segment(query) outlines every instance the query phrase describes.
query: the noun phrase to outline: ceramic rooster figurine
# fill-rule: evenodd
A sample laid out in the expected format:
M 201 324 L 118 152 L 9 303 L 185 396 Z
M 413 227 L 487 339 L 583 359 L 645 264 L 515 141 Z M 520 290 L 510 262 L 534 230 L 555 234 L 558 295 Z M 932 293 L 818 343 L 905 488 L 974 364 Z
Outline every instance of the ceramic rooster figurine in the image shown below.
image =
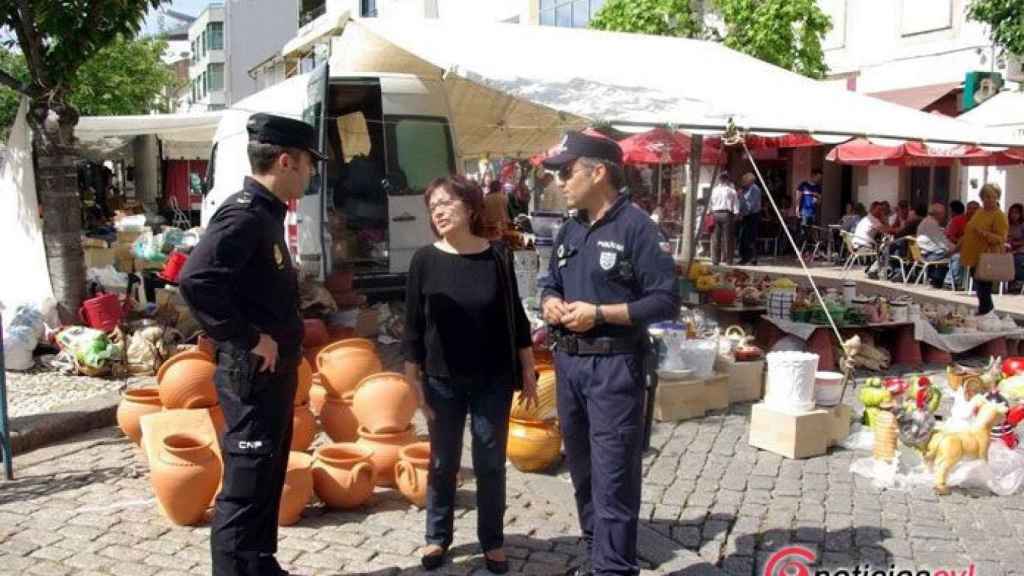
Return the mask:
M 944 495 L 950 492 L 947 481 L 950 472 L 961 459 L 976 459 L 987 460 L 992 427 L 1000 423 L 1007 414 L 1006 404 L 988 400 L 984 394 L 977 394 L 970 401 L 976 413 L 969 429 L 955 432 L 937 432 L 928 443 L 924 458 L 935 473 L 935 482 L 934 489 L 937 494 Z
M 911 394 L 904 404 L 904 409 L 898 414 L 897 419 L 900 440 L 905 445 L 923 450 L 931 437 L 936 421 L 934 414 L 938 408 L 941 398 L 941 392 L 936 388 L 932 386 L 930 379 L 925 376 L 919 376 L 910 389 Z

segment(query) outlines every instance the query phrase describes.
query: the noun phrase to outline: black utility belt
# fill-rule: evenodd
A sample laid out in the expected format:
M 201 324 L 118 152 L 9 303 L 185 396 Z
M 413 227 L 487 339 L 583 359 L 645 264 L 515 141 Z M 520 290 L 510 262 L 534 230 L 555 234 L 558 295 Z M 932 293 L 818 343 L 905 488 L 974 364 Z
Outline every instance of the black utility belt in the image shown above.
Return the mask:
M 641 352 L 642 342 L 634 337 L 597 337 L 589 338 L 568 335 L 555 337 L 556 350 L 572 355 L 602 355 L 635 354 Z

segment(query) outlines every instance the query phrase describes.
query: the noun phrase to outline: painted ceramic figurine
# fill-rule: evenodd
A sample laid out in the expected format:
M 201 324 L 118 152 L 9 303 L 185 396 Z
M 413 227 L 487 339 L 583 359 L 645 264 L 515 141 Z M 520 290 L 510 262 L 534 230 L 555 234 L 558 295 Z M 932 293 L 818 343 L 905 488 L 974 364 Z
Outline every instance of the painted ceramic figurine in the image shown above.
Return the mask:
M 979 459 L 987 461 L 992 427 L 1001 422 L 1007 413 L 1006 405 L 998 402 L 991 402 L 983 395 L 977 394 L 969 401 L 977 413 L 968 429 L 954 432 L 938 432 L 931 438 L 923 458 L 935 472 L 935 493 L 942 495 L 949 494 L 949 488 L 946 483 L 950 472 L 962 459 Z M 965 382 L 965 387 L 970 383 Z

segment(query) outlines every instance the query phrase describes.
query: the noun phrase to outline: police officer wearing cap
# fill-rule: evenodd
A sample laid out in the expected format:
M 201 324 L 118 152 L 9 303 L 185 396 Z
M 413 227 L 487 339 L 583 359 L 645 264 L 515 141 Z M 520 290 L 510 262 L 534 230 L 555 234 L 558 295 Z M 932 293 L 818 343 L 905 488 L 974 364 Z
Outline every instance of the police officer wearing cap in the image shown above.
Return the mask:
M 644 409 L 644 359 L 647 324 L 672 318 L 678 313 L 678 298 L 674 283 L 674 263 L 667 244 L 650 217 L 619 192 L 623 184 L 622 149 L 612 140 L 577 132 L 568 132 L 558 153 L 544 161 L 545 167 L 556 171 L 569 208 L 578 212 L 561 227 L 554 243 L 555 252 L 542 291 L 544 320 L 555 329 L 555 364 L 559 386 L 557 390 L 558 412 L 582 530 L 590 562 L 568 572 L 577 575 L 638 575 L 637 532 L 641 493 L 641 461 Z
M 325 159 L 317 149 L 316 131 L 308 123 L 277 116 L 255 113 L 248 122 L 248 153 L 253 175 L 245 179 L 242 190 L 223 201 L 188 260 L 180 276 L 180 288 L 196 319 L 216 344 L 217 366 L 214 379 L 226 426 L 221 441 L 224 466 L 222 488 L 217 498 L 210 534 L 214 576 L 270 576 L 286 574 L 274 557 L 277 546 L 277 517 L 291 443 L 293 407 L 304 327 L 299 312 L 298 278 L 286 244 L 284 222 L 288 201 L 300 198 L 309 185 L 316 161 Z

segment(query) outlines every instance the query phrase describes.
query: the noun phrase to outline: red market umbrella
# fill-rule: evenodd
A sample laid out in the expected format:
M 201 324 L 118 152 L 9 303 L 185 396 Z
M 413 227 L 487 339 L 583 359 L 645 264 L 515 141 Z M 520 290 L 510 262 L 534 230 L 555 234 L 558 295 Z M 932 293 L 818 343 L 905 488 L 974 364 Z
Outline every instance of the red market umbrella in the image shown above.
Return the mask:
M 975 145 L 932 146 L 919 142 L 907 142 L 898 146 L 885 146 L 877 145 L 863 139 L 857 139 L 835 147 L 827 155 L 827 160 L 843 164 L 863 166 L 877 164 L 904 167 L 927 166 L 949 166 L 956 160 L 968 165 L 985 165 L 1012 164 L 1024 162 L 1024 154 L 1019 150 L 991 153 Z
M 1011 166 L 1024 164 L 1024 148 L 1020 148 L 1014 149 L 1012 148 L 1004 151 L 992 152 L 987 159 L 970 159 L 962 160 L 962 164 L 973 166 L 983 165 L 994 166 Z
M 880 164 L 897 156 L 899 152 L 899 147 L 893 147 L 877 145 L 865 139 L 855 139 L 835 147 L 827 154 L 826 159 L 831 162 L 850 165 L 861 166 Z
M 775 137 L 760 136 L 752 134 L 745 138 L 748 149 L 753 150 L 777 148 L 790 148 L 813 147 L 823 145 L 818 141 L 808 134 L 793 133 Z
M 623 158 L 624 164 L 682 164 L 687 162 L 692 148 L 692 139 L 684 133 L 674 132 L 661 128 L 657 128 L 650 131 L 632 136 L 618 142 L 623 151 Z M 705 139 L 701 157 L 701 164 L 717 166 L 723 164 L 725 160 L 725 154 L 722 148 L 720 139 Z

